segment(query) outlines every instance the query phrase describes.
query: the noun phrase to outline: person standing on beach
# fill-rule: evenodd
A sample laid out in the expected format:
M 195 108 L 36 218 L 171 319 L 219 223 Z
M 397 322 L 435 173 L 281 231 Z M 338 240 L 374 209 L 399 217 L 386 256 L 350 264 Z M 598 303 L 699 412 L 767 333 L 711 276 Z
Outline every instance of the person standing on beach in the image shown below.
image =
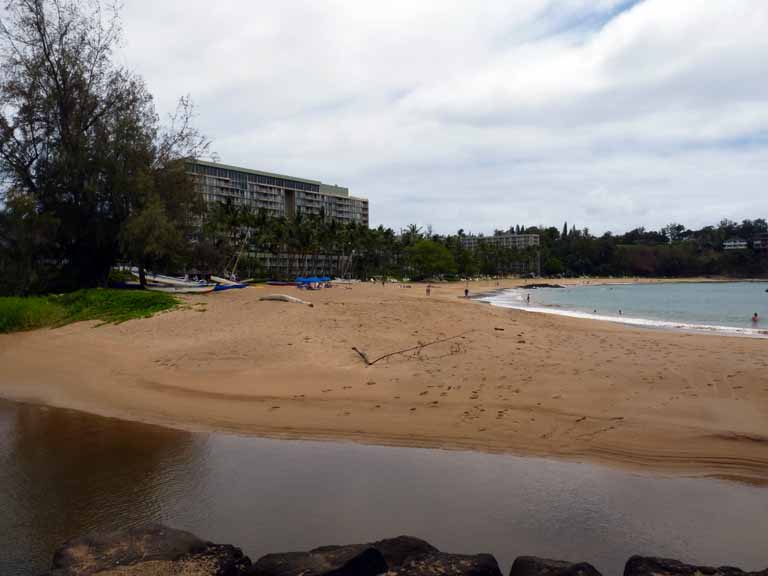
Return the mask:
M 468 298 L 469 294 L 469 292 L 468 288 L 465 288 L 464 291 L 464 297 L 467 298 Z
M 428 284 L 426 288 L 426 295 L 429 296 L 430 296 L 431 292 L 431 285 Z

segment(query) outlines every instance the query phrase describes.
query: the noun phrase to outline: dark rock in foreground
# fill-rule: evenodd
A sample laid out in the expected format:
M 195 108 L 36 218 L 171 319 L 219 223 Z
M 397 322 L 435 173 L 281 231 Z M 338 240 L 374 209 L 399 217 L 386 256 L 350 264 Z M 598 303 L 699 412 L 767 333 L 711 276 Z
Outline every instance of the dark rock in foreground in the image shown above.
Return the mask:
M 387 576 L 502 576 L 496 558 L 489 554 L 467 555 L 450 554 L 441 552 L 433 552 L 412 557 L 404 562 L 400 567 L 390 568 Z
M 371 576 L 385 573 L 389 576 L 502 576 L 494 556 L 483 554 L 470 556 L 443 553 L 423 540 L 406 536 L 394 538 L 360 545 L 332 546 L 321 547 L 307 552 L 276 554 L 270 554 L 259 559 L 247 573 L 251 576 Z
M 591 564 L 585 563 L 574 563 L 545 559 L 529 556 L 522 556 L 517 558 L 514 562 L 510 572 L 510 576 L 601 576 L 600 572 L 595 569 Z
M 270 554 L 261 558 L 254 564 L 249 573 L 254 576 L 286 576 L 298 574 L 305 576 L 314 576 L 377 575 L 400 566 L 411 557 L 438 551 L 424 540 L 406 536 L 399 537 L 365 544 L 320 547 L 309 551 L 278 554 Z
M 308 552 L 301 552 L 274 554 L 267 555 L 258 560 L 248 572 L 250 576 L 290 576 L 294 575 L 311 576 L 374 576 L 386 572 L 387 566 L 383 556 L 376 549 L 364 546 L 354 545 L 350 546 L 337 546 L 321 548 Z
M 758 572 L 745 572 L 738 568 L 726 566 L 720 567 L 712 567 L 688 565 L 675 560 L 649 557 L 633 556 L 628 561 L 625 567 L 624 576 L 768 576 L 768 569 Z
M 414 537 L 406 536 L 399 536 L 399 537 L 383 540 L 369 544 L 372 547 L 378 550 L 384 558 L 389 568 L 399 567 L 408 559 L 418 555 L 438 552 L 438 549 L 425 541 Z
M 152 524 L 107 534 L 83 537 L 69 541 L 55 553 L 50 576 L 86 576 L 94 574 L 105 575 L 119 573 L 126 576 L 150 576 L 170 574 L 205 576 L 240 576 L 250 565 L 250 561 L 238 548 L 228 545 L 219 545 L 204 541 L 188 532 L 173 529 L 157 524 Z
M 188 532 L 172 529 L 156 523 L 117 532 L 74 539 L 68 542 L 55 553 L 51 570 L 46 576 L 247 576 L 421 576 L 502 576 L 497 561 L 490 554 L 462 555 L 442 552 L 424 540 L 405 536 L 363 544 L 321 547 L 309 551 L 266 555 L 253 564 L 237 547 L 207 542 Z M 624 576 L 768 576 L 768 569 L 758 572 L 746 572 L 734 567 L 705 567 L 684 564 L 675 560 L 634 556 L 625 565 Z M 523 556 L 516 559 L 509 576 L 602 576 L 592 565 Z

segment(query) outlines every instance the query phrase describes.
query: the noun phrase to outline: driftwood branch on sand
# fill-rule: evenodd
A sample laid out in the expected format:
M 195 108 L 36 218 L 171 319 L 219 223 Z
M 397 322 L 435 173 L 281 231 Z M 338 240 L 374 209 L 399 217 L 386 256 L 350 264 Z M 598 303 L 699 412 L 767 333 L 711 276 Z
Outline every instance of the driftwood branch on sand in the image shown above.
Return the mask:
M 395 355 L 402 354 L 414 351 L 419 351 L 426 347 L 452 340 L 462 337 L 469 333 L 474 332 L 474 330 L 469 330 L 453 336 L 437 339 L 429 342 L 423 343 L 404 349 L 385 354 L 371 361 L 366 353 L 354 346 L 352 348 L 363 360 L 367 366 L 371 366 L 382 360 Z
M 260 301 L 277 301 L 307 305 L 313 308 L 313 304 L 292 296 L 280 294 L 273 294 L 260 297 Z

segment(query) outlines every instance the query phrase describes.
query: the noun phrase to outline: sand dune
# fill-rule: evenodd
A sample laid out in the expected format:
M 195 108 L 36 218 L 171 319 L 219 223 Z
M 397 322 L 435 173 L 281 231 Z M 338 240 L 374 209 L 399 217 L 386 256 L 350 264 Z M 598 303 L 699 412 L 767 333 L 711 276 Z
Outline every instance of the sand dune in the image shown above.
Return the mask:
M 768 342 L 763 340 L 642 330 L 591 321 L 534 314 L 497 308 L 460 298 L 464 284 L 440 285 L 426 298 L 423 286 L 365 285 L 300 294 L 315 307 L 258 300 L 262 295 L 282 291 L 293 296 L 297 290 L 257 287 L 207 296 L 188 297 L 185 309 L 115 326 L 82 323 L 51 330 L 0 336 L 0 397 L 78 409 L 99 414 L 188 428 L 284 437 L 347 439 L 371 443 L 475 449 L 591 460 L 663 472 L 721 476 L 757 482 L 768 482 Z M 370 359 L 439 339 L 445 342 L 386 358 L 368 367 L 353 346 Z M 472 284 L 472 291 L 495 288 L 495 284 Z

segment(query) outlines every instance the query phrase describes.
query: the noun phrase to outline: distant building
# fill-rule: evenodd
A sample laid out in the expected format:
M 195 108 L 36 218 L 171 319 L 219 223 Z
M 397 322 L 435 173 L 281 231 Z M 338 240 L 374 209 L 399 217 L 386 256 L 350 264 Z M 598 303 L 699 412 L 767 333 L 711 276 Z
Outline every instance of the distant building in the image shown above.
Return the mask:
M 538 234 L 513 234 L 509 233 L 490 236 L 477 235 L 479 236 L 471 235 L 461 237 L 461 244 L 465 249 L 472 250 L 476 249 L 482 244 L 490 245 L 501 248 L 522 250 L 531 247 L 538 247 L 540 244 L 540 238 Z
M 243 168 L 205 161 L 196 160 L 189 162 L 189 173 L 194 176 L 203 199 L 207 202 L 231 202 L 235 205 L 249 208 L 255 211 L 262 210 L 273 217 L 293 217 L 298 214 L 311 215 L 323 215 L 327 218 L 344 223 L 354 222 L 367 226 L 369 222 L 368 199 L 350 196 L 347 188 L 334 185 L 328 185 L 318 181 Z
M 724 250 L 728 251 L 741 250 L 745 250 L 749 247 L 747 241 L 740 238 L 732 238 L 725 241 L 723 245 Z
M 752 244 L 755 250 L 764 251 L 768 251 L 768 233 L 763 233 L 754 235 Z

